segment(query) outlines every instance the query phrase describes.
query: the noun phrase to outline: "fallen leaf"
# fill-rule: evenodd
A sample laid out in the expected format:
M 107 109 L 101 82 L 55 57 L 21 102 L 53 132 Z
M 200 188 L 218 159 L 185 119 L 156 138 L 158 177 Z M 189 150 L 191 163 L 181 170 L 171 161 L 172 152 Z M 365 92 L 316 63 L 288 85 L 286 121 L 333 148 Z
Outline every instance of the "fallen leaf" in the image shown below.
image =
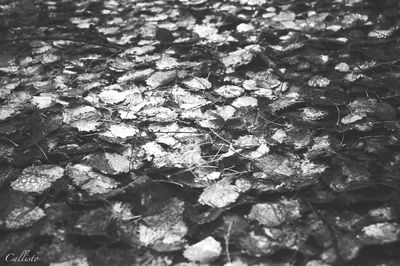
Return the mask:
M 72 127 L 76 127 L 79 131 L 85 131 L 83 132 L 93 131 L 102 123 L 98 121 L 101 117 L 101 115 L 94 107 L 88 106 L 81 106 L 76 108 L 70 109 L 66 109 L 64 119 L 64 123 L 71 125 Z
M 241 96 L 243 97 L 239 97 L 233 101 L 231 105 L 236 108 L 253 108 L 258 106 L 258 100 L 255 98 L 248 96 Z
M 128 138 L 130 138 L 136 136 L 139 132 L 138 128 L 132 125 L 122 124 L 111 124 L 107 132 L 101 133 L 101 136 L 104 136 L 110 138 L 119 138 L 124 140 Z
M 103 173 L 113 175 L 117 175 L 123 173 L 129 173 L 131 164 L 130 160 L 127 155 L 122 155 L 115 153 L 102 153 L 100 154 L 92 154 L 85 157 L 84 159 L 92 166 Z
M 39 165 L 37 166 L 33 166 L 25 168 L 20 175 L 15 181 L 11 183 L 11 187 L 15 190 L 25 192 L 32 192 L 41 193 L 50 187 L 52 184 L 54 182 L 62 177 L 64 173 L 64 169 L 58 166 L 52 165 Z
M 141 110 L 138 114 L 149 121 L 158 122 L 170 122 L 175 121 L 178 115 L 176 111 L 166 107 L 161 107 L 147 106 Z
M 373 38 L 379 39 L 391 37 L 390 36 L 399 28 L 395 27 L 391 27 L 393 28 L 385 29 L 376 29 L 368 33 L 368 37 Z
M 327 78 L 318 75 L 313 77 L 308 81 L 308 85 L 312 87 L 326 87 L 330 84 L 330 80 Z
M 329 113 L 323 109 L 319 108 L 309 107 L 305 107 L 307 108 L 303 108 L 302 113 L 302 117 L 304 121 L 317 121 L 323 119 L 327 117 Z
M 187 143 L 183 144 L 179 147 L 177 147 L 174 151 L 168 152 L 163 149 L 162 146 L 154 142 L 150 142 L 142 146 L 142 148 L 147 156 L 147 160 L 153 163 L 156 168 L 169 167 L 176 167 L 180 168 L 185 167 L 192 167 L 196 165 L 200 165 L 204 163 L 201 154 L 201 149 L 197 143 Z
M 26 228 L 31 226 L 37 221 L 45 217 L 45 213 L 44 212 L 41 208 L 37 207 L 33 208 L 29 207 L 23 207 L 12 210 L 5 219 L 5 224 L 7 229 L 15 229 Z
M 355 122 L 359 121 L 366 117 L 367 117 L 367 113 L 363 112 L 354 112 L 345 116 L 340 119 L 340 122 L 345 125 L 351 124 Z
M 292 91 L 294 92 L 290 92 L 284 95 L 281 95 L 277 100 L 270 104 L 269 105 L 272 111 L 275 112 L 282 110 L 300 101 L 300 94 L 296 92 Z
M 213 237 L 210 236 L 197 243 L 186 248 L 183 254 L 184 257 L 191 261 L 193 261 L 203 263 L 207 263 L 212 261 L 218 258 L 222 252 L 222 248 L 220 243 L 213 238 Z
M 379 223 L 366 226 L 362 229 L 362 234 L 357 237 L 363 242 L 369 244 L 381 245 L 398 241 L 400 237 L 400 225 L 395 222 L 385 222 L 383 223 Z
M 273 21 L 280 21 L 278 22 L 287 21 L 293 21 L 295 19 L 296 15 L 294 12 L 287 10 L 283 10 L 285 11 L 281 11 L 280 13 L 273 17 L 272 18 Z
M 162 70 L 166 70 L 175 68 L 179 66 L 179 64 L 176 59 L 171 57 L 167 54 L 163 53 L 165 54 L 162 54 L 160 60 L 157 61 L 156 64 L 157 69 Z
M 215 90 L 215 94 L 216 93 L 220 96 L 226 98 L 235 98 L 240 96 L 244 93 L 244 89 L 242 87 L 231 85 L 224 85 Z
M 194 78 L 182 82 L 184 86 L 190 90 L 195 91 L 203 91 L 211 88 L 212 84 L 206 79 L 205 78 L 193 77 Z
M 253 46 L 248 46 L 243 49 L 244 48 L 239 48 L 238 50 L 234 51 L 223 57 L 221 59 L 226 68 L 226 73 L 233 73 L 237 67 L 248 64 L 255 58 L 255 54 L 252 50 Z
M 199 203 L 207 205 L 218 208 L 224 208 L 230 204 L 234 203 L 239 196 L 240 195 L 239 190 L 235 185 L 231 185 L 229 179 L 224 179 L 211 185 L 204 189 L 203 193 L 199 196 Z
M 370 113 L 375 111 L 377 106 L 378 106 L 378 102 L 376 99 L 368 98 L 359 98 L 349 103 L 348 106 L 348 108 L 352 109 L 350 110 L 357 113 Z
M 213 26 L 209 25 L 195 25 L 193 29 L 194 32 L 199 35 L 200 38 L 204 39 L 204 41 L 208 42 L 219 43 L 224 42 L 227 38 L 222 34 L 218 34 L 218 29 Z
M 260 146 L 261 142 L 260 139 L 252 135 L 246 135 L 238 138 L 237 140 L 233 141 L 233 146 L 236 148 L 245 149 L 249 149 L 254 148 Z
M 155 36 L 158 41 L 163 44 L 167 44 L 173 42 L 175 38 L 174 37 L 171 32 L 167 29 L 163 28 L 157 28 L 156 32 L 156 36 Z
M 0 121 L 3 120 L 4 120 L 8 118 L 17 112 L 15 110 L 12 106 L 0 106 Z
M 123 102 L 126 98 L 129 93 L 129 91 L 122 91 L 111 89 L 105 89 L 107 90 L 103 90 L 99 95 L 100 100 L 105 103 L 110 104 L 115 104 Z
M 113 202 L 111 209 L 112 213 L 112 217 L 119 221 L 128 221 L 133 219 L 137 217 L 138 216 L 134 216 L 131 210 L 132 210 L 132 205 L 128 203 L 119 202 L 115 202 L 114 204 Z
M 176 72 L 174 71 L 165 71 L 163 72 L 156 72 L 149 77 L 146 81 L 146 84 L 152 88 L 156 88 L 165 85 L 170 82 L 174 80 L 176 76 Z
M 81 235 L 86 236 L 92 236 L 107 235 L 109 226 L 112 219 L 111 212 L 109 209 L 103 208 L 97 208 L 92 210 L 84 212 L 77 220 L 73 228 Z
M 252 220 L 256 220 L 267 227 L 273 227 L 278 226 L 284 223 L 288 223 L 296 220 L 301 217 L 300 210 L 300 203 L 296 200 L 289 200 L 283 199 L 278 202 L 274 203 L 261 203 L 253 205 L 253 206 L 248 216 L 248 218 Z
M 161 252 L 166 251 L 172 251 L 181 249 L 186 242 L 184 238 L 188 231 L 188 229 L 183 219 L 184 207 L 185 203 L 175 198 L 173 198 L 164 204 L 160 212 L 143 218 L 145 224 L 141 224 L 139 227 L 139 238 L 142 244 L 146 246 L 149 246 Z
M 237 32 L 244 33 L 249 32 L 254 30 L 254 26 L 250 24 L 243 23 L 239 24 L 236 28 Z
M 74 184 L 78 186 L 82 189 L 88 192 L 89 195 L 109 193 L 118 186 L 118 182 L 100 173 L 94 171 L 92 167 L 80 164 L 75 165 L 66 167 L 66 171 L 67 175 L 71 178 Z
M 52 96 L 45 96 L 39 95 L 41 96 L 33 96 L 31 102 L 32 100 L 32 104 L 36 105 L 39 109 L 44 109 L 53 106 L 56 102 L 54 101 L 55 97 L 54 95 Z
M 335 66 L 335 70 L 337 70 L 341 72 L 349 72 L 350 68 L 349 65 L 343 62 L 340 63 Z
M 183 89 L 178 87 L 174 87 L 171 92 L 176 103 L 183 109 L 188 109 L 197 108 L 205 105 L 209 102 L 201 95 L 195 94 L 191 92 L 189 92 Z

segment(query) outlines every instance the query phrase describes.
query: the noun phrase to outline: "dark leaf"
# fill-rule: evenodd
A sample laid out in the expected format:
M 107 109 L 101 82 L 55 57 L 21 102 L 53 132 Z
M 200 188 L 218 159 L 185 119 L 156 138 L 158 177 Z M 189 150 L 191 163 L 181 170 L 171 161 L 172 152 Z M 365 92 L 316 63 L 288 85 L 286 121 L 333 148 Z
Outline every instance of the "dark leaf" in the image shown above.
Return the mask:
M 163 28 L 157 28 L 156 32 L 156 36 L 155 36 L 158 41 L 162 44 L 167 44 L 172 43 L 175 39 L 171 32 L 167 29 Z

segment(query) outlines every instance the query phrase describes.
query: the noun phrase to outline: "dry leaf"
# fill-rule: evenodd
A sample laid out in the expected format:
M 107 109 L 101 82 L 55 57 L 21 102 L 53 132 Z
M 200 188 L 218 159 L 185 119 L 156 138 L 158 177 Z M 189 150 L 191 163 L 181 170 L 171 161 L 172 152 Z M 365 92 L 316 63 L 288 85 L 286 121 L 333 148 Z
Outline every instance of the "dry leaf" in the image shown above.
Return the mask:
M 101 123 L 97 120 L 101 119 L 101 115 L 94 107 L 88 106 L 81 106 L 76 108 L 70 109 L 65 110 L 64 123 L 71 125 L 72 127 L 76 127 L 79 131 L 85 131 L 83 132 L 94 131 Z
M 379 223 L 366 226 L 362 229 L 362 233 L 359 237 L 362 241 L 367 243 L 370 244 L 385 244 L 395 242 L 399 240 L 400 236 L 400 226 L 398 223 L 392 222 L 387 222 L 383 223 Z
M 229 179 L 224 179 L 204 189 L 203 193 L 199 196 L 199 203 L 208 205 L 212 207 L 223 208 L 235 202 L 240 195 L 239 190 L 235 185 L 231 185 Z
M 206 79 L 197 77 L 193 77 L 192 79 L 185 81 L 182 82 L 185 87 L 193 91 L 203 91 L 211 88 L 212 84 Z
M 308 81 L 308 85 L 312 87 L 326 87 L 330 84 L 330 80 L 327 78 L 318 75 L 313 77 Z
M 283 199 L 276 203 L 261 203 L 253 205 L 253 206 L 248 216 L 248 218 L 252 220 L 256 220 L 267 227 L 273 227 L 281 225 L 281 224 L 291 222 L 301 217 L 300 210 L 300 203 L 296 200 L 289 200 Z
M 9 213 L 5 220 L 5 224 L 7 229 L 17 229 L 30 227 L 32 224 L 46 216 L 44 212 L 41 208 L 37 207 L 33 208 L 29 207 L 22 207 L 20 208 L 15 209 Z
M 77 165 L 67 167 L 66 170 L 67 175 L 72 179 L 74 184 L 78 186 L 82 189 L 88 192 L 89 195 L 109 193 L 118 186 L 118 182 L 100 173 L 93 171 L 94 168 L 80 164 L 75 164 Z
M 24 169 L 18 178 L 18 179 L 11 183 L 11 187 L 15 190 L 25 192 L 32 192 L 41 193 L 52 185 L 52 183 L 63 176 L 64 172 L 63 168 L 57 166 L 51 165 L 40 165 L 36 166 L 32 166 Z
M 193 261 L 203 263 L 207 263 L 212 261 L 218 258 L 222 252 L 222 248 L 220 243 L 213 238 L 213 237 L 210 236 L 193 245 L 186 248 L 183 254 L 184 257 L 191 261 Z
M 230 85 L 224 85 L 215 90 L 216 93 L 220 96 L 226 98 L 235 98 L 240 96 L 244 93 L 244 89 L 238 86 Z
M 139 133 L 139 131 L 136 127 L 132 125 L 122 124 L 111 124 L 107 132 L 101 133 L 101 136 L 104 136 L 110 138 L 119 138 L 124 140 L 135 136 Z
M 176 72 L 174 71 L 167 71 L 163 72 L 157 72 L 153 74 L 146 80 L 146 84 L 153 88 L 156 88 L 165 85 L 175 79 L 176 75 Z
M 85 157 L 84 160 L 88 161 L 90 165 L 103 173 L 113 175 L 117 175 L 123 173 L 128 173 L 130 170 L 131 162 L 127 155 L 122 155 L 115 153 L 103 153 L 99 154 L 92 154 Z

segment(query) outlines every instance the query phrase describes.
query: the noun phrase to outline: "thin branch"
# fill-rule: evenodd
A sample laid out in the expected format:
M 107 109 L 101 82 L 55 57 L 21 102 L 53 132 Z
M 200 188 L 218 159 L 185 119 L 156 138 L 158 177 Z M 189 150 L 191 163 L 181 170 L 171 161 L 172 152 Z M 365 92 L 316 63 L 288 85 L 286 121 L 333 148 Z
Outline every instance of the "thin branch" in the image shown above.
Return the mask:
M 15 147 L 19 147 L 19 145 L 10 139 L 5 137 L 1 137 L 1 138 L 6 140 L 12 143 Z
M 170 180 L 166 180 L 158 179 L 156 180 L 152 180 L 152 182 L 155 182 L 168 183 L 177 185 L 181 187 L 183 187 L 185 186 L 177 182 Z
M 229 249 L 229 240 L 231 232 L 232 227 L 232 223 L 234 222 L 230 221 L 229 224 L 228 231 L 224 238 L 225 240 L 226 255 L 227 257 L 228 263 L 231 264 L 231 259 Z
M 340 119 L 341 116 L 339 107 L 338 107 L 336 103 L 335 106 L 337 110 L 338 114 L 336 124 L 337 127 L 339 125 Z
M 42 153 L 47 161 L 51 161 L 48 159 L 48 157 L 44 151 L 39 145 L 35 143 L 34 145 L 38 148 L 39 148 L 39 149 Z
M 215 135 L 222 140 L 231 145 L 232 145 L 232 143 L 221 136 L 217 133 L 211 128 L 209 127 L 208 129 Z

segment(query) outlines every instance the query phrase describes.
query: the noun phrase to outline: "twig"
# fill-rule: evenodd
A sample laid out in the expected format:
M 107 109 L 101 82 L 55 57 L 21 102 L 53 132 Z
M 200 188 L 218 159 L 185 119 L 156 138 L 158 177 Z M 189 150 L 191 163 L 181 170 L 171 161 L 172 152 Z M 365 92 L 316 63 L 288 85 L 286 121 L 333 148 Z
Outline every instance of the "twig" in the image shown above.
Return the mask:
M 400 97 L 400 94 L 396 94 L 394 95 L 387 96 L 383 97 L 380 98 L 384 99 L 389 99 L 393 98 Z
M 232 143 L 221 136 L 217 133 L 211 128 L 209 126 L 209 130 L 215 135 L 222 140 L 231 145 Z
M 247 174 L 250 172 L 248 171 L 242 171 L 240 172 L 239 171 L 235 172 L 226 174 L 224 172 L 223 176 L 225 177 L 234 176 L 239 176 L 243 174 Z
M 37 144 L 35 143 L 34 145 L 39 148 L 39 149 L 42 153 L 47 161 L 51 161 L 48 159 L 48 157 L 41 147 Z
M 122 192 L 126 189 L 130 187 L 135 184 L 136 180 L 132 181 L 125 185 L 119 188 L 113 190 L 109 193 L 105 195 L 104 200 L 106 200 L 108 203 L 107 199 L 111 198 L 117 195 Z
M 368 123 L 373 124 L 389 123 L 395 123 L 400 121 L 400 120 L 387 120 L 385 121 L 372 121 Z
M 154 134 L 196 134 L 203 135 L 207 133 L 198 132 L 184 131 L 159 131 L 157 132 L 151 132 Z
M 225 145 L 221 145 L 218 150 L 216 154 L 212 156 L 212 160 L 215 160 L 220 153 L 223 148 Z
M 181 187 L 183 187 L 185 186 L 179 183 L 174 181 L 168 180 L 156 179 L 158 180 L 152 180 L 152 182 L 156 182 L 169 183 L 177 185 Z
M 133 152 L 134 154 L 134 149 L 132 148 L 133 144 L 130 148 L 131 148 L 131 152 L 129 158 L 129 168 L 128 166 L 129 172 L 133 169 L 131 168 L 133 163 L 132 163 L 134 155 Z
M 280 126 L 286 126 L 286 124 L 283 124 L 277 123 L 268 119 L 261 115 L 258 115 L 258 117 L 259 117 L 263 120 L 269 123 Z
M 228 231 L 224 238 L 225 240 L 226 255 L 227 257 L 228 263 L 231 264 L 231 259 L 229 249 L 229 240 L 231 232 L 232 225 L 232 221 L 229 222 Z
M 19 145 L 10 139 L 5 137 L 1 137 L 1 138 L 6 140 L 12 143 L 15 147 L 19 147 Z
M 336 110 L 337 108 L 338 115 L 337 119 L 336 126 L 339 125 L 340 119 L 340 110 L 338 106 L 336 105 L 338 104 L 335 104 Z
M 342 133 L 342 138 L 340 143 L 339 146 L 342 146 L 343 144 L 345 135 L 343 134 Z

